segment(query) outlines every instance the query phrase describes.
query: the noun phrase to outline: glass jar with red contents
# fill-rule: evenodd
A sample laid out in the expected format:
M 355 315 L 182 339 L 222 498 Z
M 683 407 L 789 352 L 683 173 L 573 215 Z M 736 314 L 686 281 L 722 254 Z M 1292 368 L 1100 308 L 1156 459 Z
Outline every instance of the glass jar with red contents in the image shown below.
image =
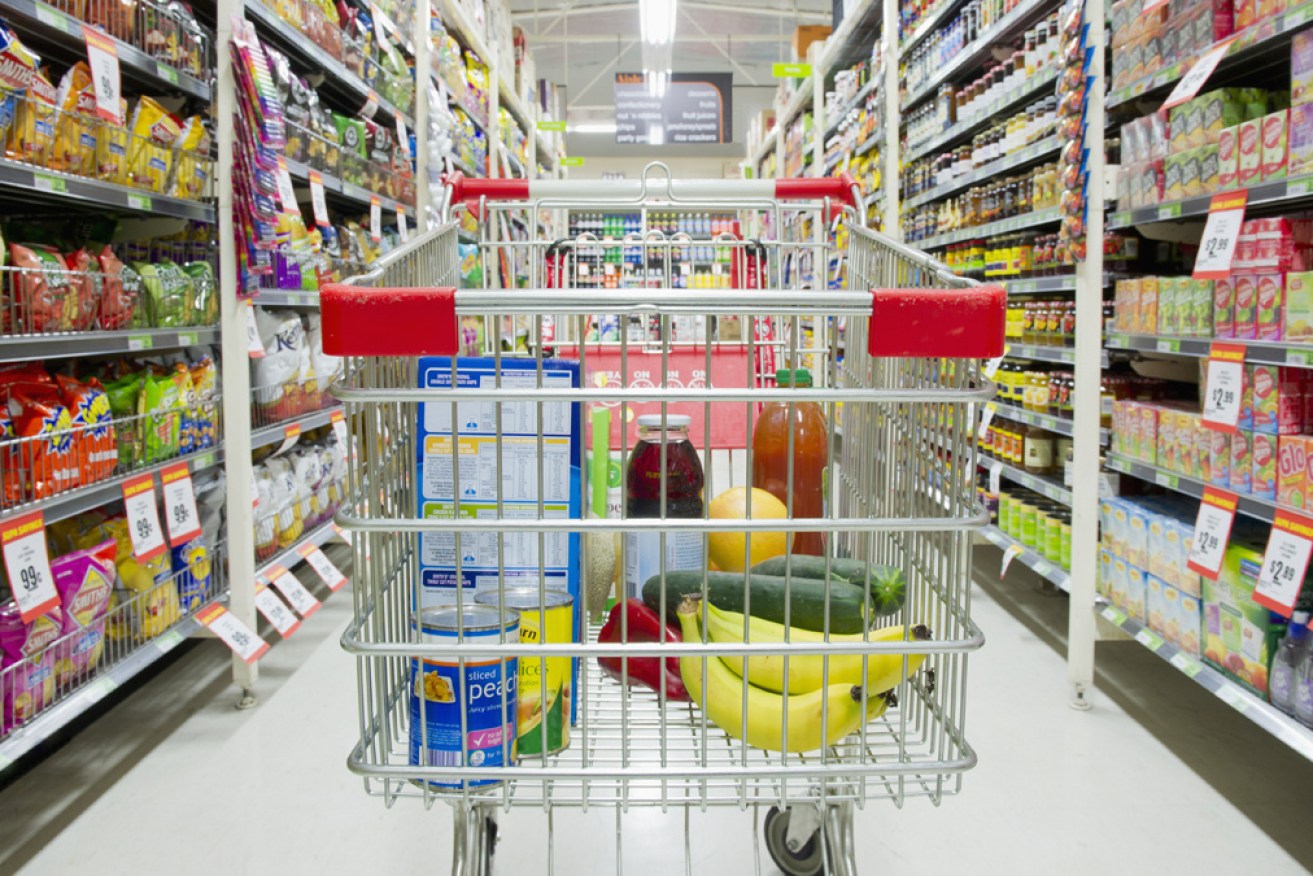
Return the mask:
M 670 414 L 652 414 L 637 417 L 638 441 L 629 459 L 626 477 L 626 518 L 702 518 L 704 514 L 703 495 L 704 471 L 696 450 L 689 438 L 690 416 Z M 661 573 L 663 565 L 662 539 L 664 534 L 664 570 L 689 569 L 700 570 L 705 567 L 702 532 L 648 531 L 626 533 L 625 556 L 625 574 L 627 597 L 640 597 L 643 584 L 652 576 Z

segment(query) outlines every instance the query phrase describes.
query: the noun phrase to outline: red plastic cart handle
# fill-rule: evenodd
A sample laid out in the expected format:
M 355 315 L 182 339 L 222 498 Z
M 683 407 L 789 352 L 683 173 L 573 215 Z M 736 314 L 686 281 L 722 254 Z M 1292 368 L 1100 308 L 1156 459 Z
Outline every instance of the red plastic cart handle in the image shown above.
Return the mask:
M 324 353 L 337 356 L 393 356 L 456 355 L 459 348 L 459 327 L 455 306 L 456 289 L 452 288 L 373 288 L 329 284 L 322 287 L 320 292 L 322 342 Z
M 987 285 L 960 289 L 872 289 L 872 313 L 868 336 L 868 351 L 874 357 L 914 357 L 988 359 L 1002 356 L 1005 344 L 1006 292 L 1002 287 Z

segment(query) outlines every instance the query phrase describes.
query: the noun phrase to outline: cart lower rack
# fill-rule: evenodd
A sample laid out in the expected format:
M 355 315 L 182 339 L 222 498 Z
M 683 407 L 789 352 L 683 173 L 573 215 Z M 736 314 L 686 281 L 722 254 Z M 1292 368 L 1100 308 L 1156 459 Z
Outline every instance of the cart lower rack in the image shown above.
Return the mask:
M 354 454 L 340 524 L 355 535 L 355 617 L 342 642 L 357 657 L 360 739 L 348 762 L 373 794 L 452 803 L 457 821 L 454 873 L 489 873 L 498 808 L 771 806 L 764 823 L 768 850 L 785 873 L 854 873 L 852 812 L 870 800 L 952 795 L 976 758 L 964 735 L 968 654 L 984 642 L 970 615 L 970 535 L 988 520 L 976 497 L 975 434 L 981 405 L 993 395 L 980 360 L 1002 354 L 1003 292 L 954 278 L 941 264 L 861 226 L 857 191 L 845 180 L 750 182 L 656 180 L 657 165 L 634 184 L 450 180 L 447 212 L 474 211 L 482 221 L 477 266 L 483 288 L 456 290 L 462 265 L 454 220 L 387 255 L 363 284 L 323 290 L 325 350 L 351 358 L 334 394 L 345 403 Z M 577 209 L 638 212 L 645 229 L 616 240 L 589 234 L 543 241 L 518 234 Z M 661 231 L 656 217 L 669 210 L 733 212 L 736 221 L 704 239 Z M 606 513 L 608 469 L 627 482 L 616 514 Z M 688 288 L 702 254 L 711 258 L 710 288 Z M 843 211 L 845 247 L 830 244 L 830 220 Z M 743 227 L 772 232 L 749 240 Z

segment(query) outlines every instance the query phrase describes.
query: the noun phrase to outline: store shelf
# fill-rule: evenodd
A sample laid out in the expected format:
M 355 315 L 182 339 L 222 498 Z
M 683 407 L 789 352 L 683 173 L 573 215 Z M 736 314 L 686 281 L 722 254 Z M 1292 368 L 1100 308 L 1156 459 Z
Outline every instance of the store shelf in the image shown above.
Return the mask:
M 1006 279 L 999 281 L 1006 288 L 1008 295 L 1015 295 L 1075 291 L 1076 287 L 1076 277 L 1073 273 L 1055 276 L 1012 280 Z M 1109 278 L 1105 277 L 1105 288 Z
M 334 523 L 330 521 L 307 533 L 291 547 L 279 553 L 269 560 L 257 565 L 256 576 L 267 576 L 274 566 L 280 566 L 285 569 L 290 570 L 304 560 L 298 551 L 306 545 L 322 546 L 338 535 Z
M 1105 458 L 1105 464 L 1108 469 L 1133 476 L 1137 478 L 1195 498 L 1202 498 L 1205 488 L 1212 485 L 1201 480 L 1176 473 L 1113 453 L 1108 453 Z M 1277 510 L 1285 506 L 1242 493 L 1238 495 L 1238 511 L 1249 517 L 1271 523 Z
M 774 150 L 777 140 L 776 129 L 772 128 L 765 136 L 751 157 L 751 164 L 755 172 L 759 168 L 762 161 Z
M 991 402 L 996 410 L 996 416 L 1036 426 L 1061 435 L 1069 437 L 1074 436 L 1074 428 L 1072 420 L 1047 414 L 1030 411 L 1011 404 L 1000 402 Z M 1109 441 L 1109 431 L 1103 427 L 1099 429 L 1101 445 L 1107 445 Z
M 1037 13 L 1048 12 L 1053 5 L 1052 0 L 1023 0 L 990 28 L 961 50 L 946 64 L 914 91 L 908 93 L 899 106 L 905 115 L 909 109 L 935 94 L 939 86 L 964 71 L 976 69 L 987 58 L 991 58 L 994 47 L 1007 41 L 1022 31 L 1038 17 Z
M 326 425 L 331 421 L 332 414 L 343 409 L 338 405 L 331 408 L 278 422 L 274 424 L 252 429 L 251 446 L 253 450 L 266 446 L 283 442 L 289 428 L 299 425 L 301 434 Z
M 31 41 L 29 35 L 35 37 L 35 45 L 52 44 L 85 57 L 86 52 L 82 21 L 39 0 L 0 0 L 0 12 L 13 24 L 18 25 L 25 41 Z M 152 57 L 138 47 L 109 36 L 115 47 L 121 75 L 124 80 L 143 86 L 153 92 L 170 92 L 183 94 L 207 102 L 213 98 L 209 81 L 198 79 Z
M 980 530 L 981 535 L 991 543 L 1005 551 L 1013 551 L 1015 555 L 1012 563 L 1020 563 L 1064 591 L 1069 591 L 1070 581 L 1070 574 L 1055 563 L 1045 558 L 1032 548 L 1028 547 L 993 525 L 989 525 Z
M 41 500 L 19 504 L 0 512 L 0 520 L 35 511 L 41 511 L 47 524 L 83 513 L 122 499 L 122 486 L 125 481 L 147 474 L 156 475 L 163 469 L 184 460 L 193 474 L 216 466 L 222 462 L 223 456 L 222 448 L 212 448 L 201 452 L 179 456 L 83 487 L 78 488 Z
M 824 133 L 823 137 L 826 142 L 839 131 L 842 121 L 853 111 L 861 107 L 865 100 L 881 81 L 882 75 L 879 71 L 871 70 L 869 79 L 858 91 L 855 97 L 835 112 L 833 119 L 827 119 L 827 127 Z
M 395 212 L 399 202 L 385 195 L 378 195 L 364 188 L 321 172 L 326 199 L 346 203 L 353 207 L 368 209 L 373 197 L 378 197 L 382 208 L 387 211 Z M 287 160 L 289 174 L 293 180 L 308 187 L 310 168 L 302 162 Z M 307 187 L 304 198 L 299 197 L 297 201 L 309 203 L 309 195 Z
M 0 362 L 34 361 L 40 359 L 109 355 L 217 344 L 220 339 L 219 329 L 213 327 L 146 329 L 126 331 L 103 331 L 74 333 L 0 337 Z
M 257 305 L 267 307 L 283 306 L 288 307 L 319 307 L 319 291 L 303 291 L 297 292 L 282 290 L 267 290 L 261 289 L 253 301 Z
M 988 238 L 992 236 L 1059 222 L 1061 218 L 1061 210 L 1056 206 L 994 222 L 933 236 L 917 241 L 908 241 L 915 247 L 928 250 L 967 240 Z
M 1037 162 L 1058 154 L 1060 146 L 1057 136 L 1051 136 L 1030 145 L 1002 159 L 976 169 L 959 178 L 908 198 L 903 202 L 903 206 L 910 209 L 932 202 L 986 181 L 996 176 L 1033 162 Z
M 1171 354 L 1196 357 L 1208 357 L 1214 338 L 1188 338 L 1110 333 L 1107 337 L 1106 344 L 1109 348 Z M 1288 343 L 1264 341 L 1228 339 L 1217 339 L 1223 343 L 1241 344 L 1245 346 L 1245 360 L 1253 363 L 1281 365 L 1294 367 L 1313 368 L 1313 344 Z
M 909 164 L 919 158 L 941 151 L 944 147 L 968 136 L 978 129 L 994 123 L 1010 106 L 1048 95 L 1057 76 L 1057 69 L 1049 69 L 1033 77 L 1028 77 L 1022 85 L 998 97 L 984 109 L 958 122 L 921 144 L 907 149 L 903 161 Z
M 450 154 L 447 158 L 455 169 L 459 171 L 467 177 L 477 177 L 481 178 L 484 174 L 477 171 L 471 166 L 459 158 Z
M 1011 359 L 1021 359 L 1075 365 L 1075 348 L 1044 345 L 1034 345 L 1008 341 L 1005 350 L 1005 355 Z M 1101 355 L 1101 367 L 1107 368 L 1109 364 L 1106 348 Z
M 88 712 L 99 702 L 172 651 L 193 634 L 201 630 L 201 625 L 193 613 L 138 648 L 112 667 L 96 671 L 95 677 L 60 701 L 45 709 L 35 718 L 0 741 L 0 771 L 4 770 Z M 217 601 L 226 601 L 226 597 L 220 597 Z
M 1232 42 L 1212 78 L 1217 80 L 1218 72 L 1241 67 L 1248 61 L 1270 58 L 1289 42 L 1291 33 L 1313 19 L 1313 2 L 1288 11 L 1249 27 L 1233 38 Z M 1105 98 L 1106 108 L 1111 109 L 1154 91 L 1164 90 L 1185 75 L 1194 65 L 1198 59 L 1213 49 L 1209 47 L 1148 77 L 1109 92 Z
M 1160 204 L 1155 206 L 1114 212 L 1108 216 L 1108 228 L 1112 230 L 1128 228 L 1147 223 L 1195 218 L 1203 220 L 1209 211 L 1212 195 L 1208 194 Z M 1248 198 L 1246 208 L 1247 214 L 1255 208 L 1283 209 L 1313 199 L 1313 175 L 1305 175 L 1292 179 L 1263 182 L 1247 187 L 1235 187 L 1248 191 Z
M 246 15 L 257 27 L 262 38 L 268 39 L 279 49 L 309 68 L 301 73 L 323 73 L 324 81 L 319 89 L 338 95 L 344 102 L 344 106 L 354 112 L 364 107 L 371 94 L 375 97 L 380 112 L 384 113 L 392 119 L 401 118 L 409 130 L 415 130 L 413 119 L 376 93 L 359 77 L 279 16 L 260 0 L 245 0 Z
M 65 209 L 73 206 L 116 213 L 123 212 L 194 220 L 212 223 L 216 221 L 216 210 L 211 204 L 165 196 L 97 180 L 34 167 L 17 162 L 0 159 L 0 199 L 21 198 L 29 210 L 37 203 Z
M 1132 636 L 1135 640 L 1258 726 L 1307 759 L 1313 760 L 1313 731 L 1277 709 L 1240 684 L 1198 658 L 1184 652 L 1145 625 L 1130 617 L 1121 609 L 1112 605 L 1102 604 L 1095 608 L 1102 618 Z
M 950 20 L 961 7 L 965 5 L 965 0 L 946 0 L 938 11 L 930 15 L 924 20 L 899 44 L 898 55 L 900 59 L 905 56 L 923 39 L 935 30 L 942 24 Z
M 997 468 L 1002 478 L 1037 492 L 1054 501 L 1067 506 L 1072 506 L 1072 492 L 1055 480 L 1041 476 L 1029 474 L 1023 470 L 991 457 L 982 454 L 978 458 L 979 466 L 991 471 Z

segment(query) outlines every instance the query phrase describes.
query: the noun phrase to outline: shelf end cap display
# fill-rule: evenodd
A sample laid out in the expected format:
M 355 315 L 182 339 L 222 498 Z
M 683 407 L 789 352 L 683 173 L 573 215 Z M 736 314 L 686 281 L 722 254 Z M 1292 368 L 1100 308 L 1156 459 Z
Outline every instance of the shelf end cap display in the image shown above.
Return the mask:
M 998 285 L 982 285 L 961 289 L 934 289 L 920 288 L 872 290 L 872 312 L 867 351 L 874 357 L 914 357 L 991 359 L 1003 354 L 1005 343 L 1006 291 Z
M 371 288 L 329 283 L 321 289 L 321 309 L 323 348 L 326 354 L 338 356 L 385 356 L 455 355 L 458 351 L 459 325 L 455 304 L 456 288 Z

